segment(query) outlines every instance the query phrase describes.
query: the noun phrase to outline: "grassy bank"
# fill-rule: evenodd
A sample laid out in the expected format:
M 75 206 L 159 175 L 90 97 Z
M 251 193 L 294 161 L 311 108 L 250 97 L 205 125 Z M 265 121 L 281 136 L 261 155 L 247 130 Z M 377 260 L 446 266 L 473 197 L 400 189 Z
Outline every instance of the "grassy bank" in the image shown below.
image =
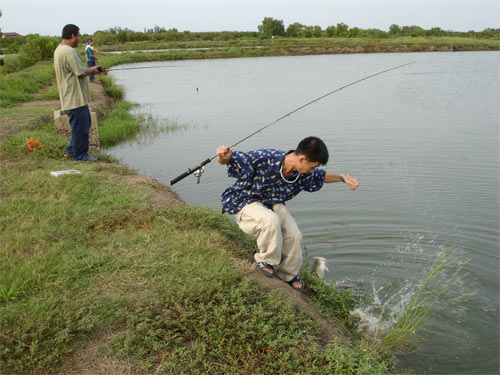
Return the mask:
M 484 39 L 442 37 L 426 38 L 400 37 L 402 38 L 379 39 L 353 38 L 316 38 L 312 39 L 280 38 L 272 41 L 268 40 L 259 41 L 251 40 L 246 46 L 245 41 L 211 42 L 169 42 L 134 42 L 112 46 L 103 46 L 103 50 L 119 50 L 125 52 L 121 54 L 100 54 L 99 63 L 105 66 L 110 67 L 121 64 L 138 62 L 220 58 L 257 57 L 297 55 L 369 53 L 402 52 L 475 51 L 500 51 L 500 40 Z M 147 52 L 130 52 L 130 51 L 150 50 Z
M 96 373 L 104 373 L 118 363 L 129 366 L 137 373 L 207 373 L 246 374 L 367 373 L 378 374 L 387 372 L 387 365 L 373 349 L 361 342 L 350 347 L 331 344 L 323 349 L 316 342 L 316 323 L 291 302 L 260 290 L 246 274 L 244 258 L 251 253 L 253 244 L 241 237 L 230 222 L 213 211 L 186 206 L 168 205 L 152 207 L 148 195 L 164 188 L 148 180 L 140 183 L 125 169 L 115 165 L 101 163 L 78 166 L 82 175 L 53 178 L 48 171 L 75 168 L 74 163 L 38 155 L 30 155 L 9 166 L 2 179 L 2 270 L 0 294 L 1 329 L 0 340 L 0 364 L 6 373 L 41 374 L 88 370 L 88 359 L 93 366 L 105 366 Z
M 148 41 L 127 43 L 97 47 L 100 52 L 115 51 L 127 51 L 169 49 L 168 53 L 163 54 L 166 60 L 169 55 L 172 59 L 193 58 L 238 57 L 242 56 L 249 57 L 287 55 L 327 54 L 346 53 L 415 52 L 438 51 L 473 51 L 500 50 L 500 40 L 452 37 L 399 37 L 378 39 L 364 38 L 279 38 L 272 40 L 257 40 L 207 41 L 176 42 Z M 179 49 L 194 49 L 203 47 L 203 50 L 183 51 Z
M 49 89 L 44 92 L 42 89 L 46 87 L 50 82 L 54 80 L 54 70 L 52 62 L 41 62 L 33 66 L 15 73 L 5 74 L 0 74 L 0 108 L 9 106 L 14 103 L 22 102 L 26 102 L 33 99 L 48 99 L 46 98 L 58 99 L 57 91 L 53 89 Z M 35 93 L 39 93 L 37 98 L 33 97 Z
M 116 51 L 148 50 L 159 49 L 221 48 L 243 48 L 256 47 L 272 49 L 276 48 L 311 47 L 329 48 L 340 47 L 355 47 L 359 46 L 363 49 L 368 46 L 391 46 L 394 48 L 400 48 L 406 51 L 406 46 L 410 46 L 417 49 L 426 50 L 431 46 L 438 48 L 445 47 L 456 47 L 457 50 L 487 50 L 491 49 L 496 50 L 500 49 L 500 41 L 495 39 L 485 39 L 458 37 L 400 37 L 373 39 L 374 38 L 290 38 L 280 37 L 273 40 L 267 39 L 258 39 L 219 41 L 184 41 L 180 42 L 152 41 L 146 41 L 130 42 L 112 45 L 107 45 L 99 47 L 99 51 L 103 52 Z
M 56 135 L 50 115 L 54 103 L 30 107 L 32 117 L 27 122 L 24 107 L 12 102 L 8 108 L 0 108 L 2 119 L 7 112 L 12 127 L 17 132 L 3 140 L 0 150 L 1 172 L 0 199 L 0 374 L 111 374 L 116 373 L 153 374 L 382 374 L 391 372 L 392 361 L 366 341 L 341 335 L 327 343 L 316 318 L 292 299 L 284 297 L 279 291 L 266 292 L 266 286 L 252 276 L 250 264 L 256 243 L 240 231 L 228 218 L 213 210 L 180 204 L 168 188 L 115 163 L 75 163 L 63 157 L 67 141 Z M 348 314 L 353 302 L 349 294 L 336 292 L 305 273 L 313 288 L 310 297 L 332 320 L 341 332 L 350 332 Z M 110 107 L 96 109 L 104 119 L 100 122 L 101 143 L 119 141 L 112 136 L 125 132 L 116 125 L 141 120 L 129 114 L 127 105 L 118 100 Z M 37 137 L 44 146 L 39 150 L 29 152 L 25 143 L 28 137 Z M 52 177 L 49 171 L 78 169 L 81 174 Z M 118 99 L 120 90 L 108 82 L 108 88 Z M 9 78 L 7 87 L 17 81 Z M 43 87 L 30 94 L 35 96 Z

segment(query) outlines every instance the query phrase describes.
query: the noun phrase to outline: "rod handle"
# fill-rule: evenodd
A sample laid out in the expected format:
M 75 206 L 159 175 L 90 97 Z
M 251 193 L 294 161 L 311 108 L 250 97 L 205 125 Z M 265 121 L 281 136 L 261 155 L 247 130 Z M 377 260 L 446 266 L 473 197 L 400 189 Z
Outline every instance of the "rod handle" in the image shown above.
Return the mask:
M 209 158 L 207 159 L 199 164 L 199 165 L 192 168 L 189 168 L 188 170 L 177 177 L 170 181 L 170 186 L 171 186 L 180 181 L 186 177 L 193 173 L 197 170 L 200 169 L 207 164 L 211 162 L 212 159 Z

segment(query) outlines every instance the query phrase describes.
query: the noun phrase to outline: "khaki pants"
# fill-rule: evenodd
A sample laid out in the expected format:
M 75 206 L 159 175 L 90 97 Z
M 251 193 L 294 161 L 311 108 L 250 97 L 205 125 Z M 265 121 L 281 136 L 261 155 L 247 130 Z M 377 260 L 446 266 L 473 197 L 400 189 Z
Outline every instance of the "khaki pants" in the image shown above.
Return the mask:
M 254 255 L 256 262 L 264 262 L 276 266 L 280 265 L 276 273 L 279 278 L 287 282 L 289 281 L 299 273 L 302 263 L 302 252 L 301 245 L 302 235 L 294 219 L 288 212 L 284 204 L 274 204 L 272 211 L 259 202 L 255 202 L 245 206 L 240 212 L 235 215 L 236 221 L 240 228 L 246 233 L 257 237 L 257 244 L 260 252 Z

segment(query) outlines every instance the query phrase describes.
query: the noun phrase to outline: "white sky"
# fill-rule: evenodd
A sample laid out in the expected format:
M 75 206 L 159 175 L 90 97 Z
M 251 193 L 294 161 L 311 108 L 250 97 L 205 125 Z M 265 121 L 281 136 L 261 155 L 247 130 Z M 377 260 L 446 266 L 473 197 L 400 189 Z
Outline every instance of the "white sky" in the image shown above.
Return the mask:
M 0 5 L 3 15 L 0 19 L 0 26 L 3 32 L 17 32 L 24 35 L 31 33 L 59 36 L 64 25 L 70 23 L 78 25 L 83 33 L 91 34 L 98 30 L 104 30 L 114 26 L 126 27 L 136 31 L 142 31 L 146 28 L 152 28 L 156 25 L 169 29 L 174 27 L 180 31 L 255 31 L 265 16 L 284 20 L 285 28 L 294 21 L 307 25 L 319 25 L 324 29 L 328 26 L 343 22 L 350 27 L 369 28 L 376 28 L 387 31 L 391 23 L 403 26 L 415 25 L 428 29 L 434 27 L 456 31 L 481 31 L 486 28 L 500 28 L 500 0 L 210 0 L 120 0 L 93 1 L 29 0 L 1 0 Z

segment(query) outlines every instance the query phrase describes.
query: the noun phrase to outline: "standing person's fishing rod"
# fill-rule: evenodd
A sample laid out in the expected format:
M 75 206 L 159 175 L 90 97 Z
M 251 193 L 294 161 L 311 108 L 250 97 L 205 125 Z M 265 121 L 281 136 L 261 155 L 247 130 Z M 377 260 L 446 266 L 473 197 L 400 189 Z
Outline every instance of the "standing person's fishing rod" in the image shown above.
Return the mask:
M 98 69 L 100 72 L 104 72 L 106 73 L 114 71 L 130 70 L 141 69 L 146 69 L 165 68 L 181 67 L 185 67 L 186 66 L 169 65 L 162 65 L 160 66 L 156 66 L 136 67 L 116 68 L 114 68 L 108 69 L 103 66 L 99 66 Z
M 105 70 L 108 72 L 113 71 L 129 70 L 142 69 L 146 69 L 165 68 L 181 67 L 185 67 L 186 66 L 167 65 L 161 65 L 159 66 L 155 66 L 137 67 L 119 68 L 113 68 Z
M 260 132 L 273 125 L 281 120 L 306 107 L 330 95 L 360 82 L 384 73 L 409 65 L 415 63 L 415 61 L 408 63 L 404 64 L 381 71 L 352 82 L 346 85 L 329 92 L 303 105 L 284 115 L 272 122 L 259 129 L 232 145 L 231 148 L 232 148 Z M 195 173 L 199 183 L 202 172 L 203 174 L 204 166 L 206 165 L 216 158 L 217 158 L 217 155 L 213 156 L 214 157 L 209 158 L 202 162 L 198 165 L 192 168 L 188 168 L 188 170 L 182 174 L 170 181 L 170 185 L 173 185 L 191 174 Z

